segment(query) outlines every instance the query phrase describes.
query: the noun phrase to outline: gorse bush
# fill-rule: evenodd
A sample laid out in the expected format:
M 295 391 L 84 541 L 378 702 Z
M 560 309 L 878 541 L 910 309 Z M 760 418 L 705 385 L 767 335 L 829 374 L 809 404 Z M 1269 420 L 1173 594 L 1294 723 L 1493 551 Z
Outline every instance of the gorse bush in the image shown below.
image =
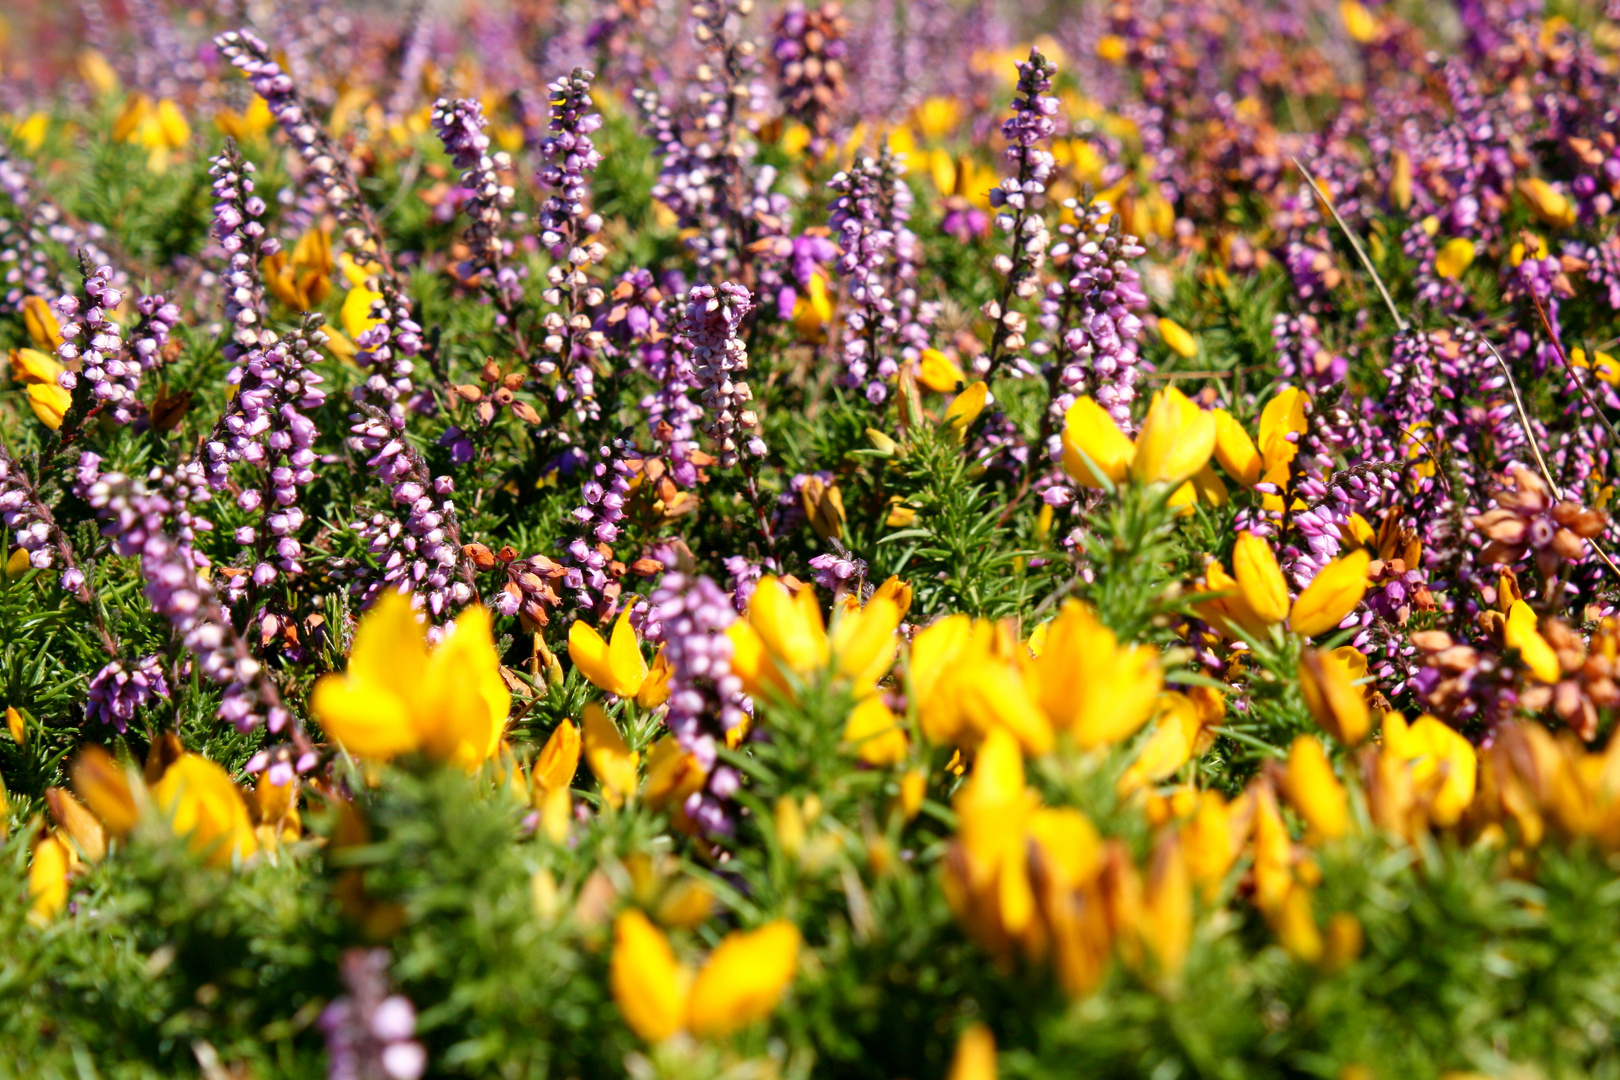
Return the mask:
M 1620 630 L 1613 502 L 1620 340 L 1620 9 L 1490 0 L 1445 6 L 1127 0 L 1113 5 L 610 3 L 553 5 L 136 5 L 8 10 L 0 39 L 0 558 L 0 835 L 0 1075 L 61 1078 L 774 1077 L 1620 1077 Z

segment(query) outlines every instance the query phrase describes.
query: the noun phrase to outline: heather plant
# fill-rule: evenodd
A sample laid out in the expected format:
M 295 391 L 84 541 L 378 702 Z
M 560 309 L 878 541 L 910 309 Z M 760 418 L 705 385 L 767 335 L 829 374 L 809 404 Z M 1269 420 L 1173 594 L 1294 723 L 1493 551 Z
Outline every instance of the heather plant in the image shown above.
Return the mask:
M 0 16 L 0 883 L 0 1076 L 87 1077 L 1022 1077 L 1619 1076 L 1620 534 L 1612 520 L 1620 357 L 1620 9 L 1592 5 L 1149 2 L 1061 5 L 726 0 L 389 7 L 306 0 L 288 4 L 32 7 Z

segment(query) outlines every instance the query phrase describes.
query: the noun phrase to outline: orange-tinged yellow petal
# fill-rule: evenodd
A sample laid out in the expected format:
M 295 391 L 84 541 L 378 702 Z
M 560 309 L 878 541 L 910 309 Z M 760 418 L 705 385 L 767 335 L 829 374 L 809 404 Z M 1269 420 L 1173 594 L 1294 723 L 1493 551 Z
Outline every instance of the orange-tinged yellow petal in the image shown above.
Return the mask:
M 96 744 L 85 744 L 72 765 L 71 774 L 74 789 L 109 832 L 116 836 L 124 836 L 133 830 L 139 819 L 139 812 L 126 770 L 106 750 Z
M 1030 693 L 1019 673 L 1006 661 L 993 657 L 979 660 L 964 670 L 955 684 L 960 712 L 980 731 L 1004 730 L 1013 736 L 1026 754 L 1037 756 L 1049 753 L 1055 744 L 1052 724 Z
M 1142 939 L 1155 956 L 1160 972 L 1172 976 L 1181 973 L 1192 938 L 1193 924 L 1192 882 L 1179 832 L 1172 830 L 1164 833 L 1156 844 L 1138 925 Z
M 1290 625 L 1294 632 L 1305 637 L 1312 637 L 1335 628 L 1360 602 L 1367 588 L 1367 570 L 1371 557 L 1365 549 L 1357 549 L 1322 569 L 1294 603 L 1290 617 Z
M 565 718 L 561 721 L 548 739 L 535 761 L 532 773 L 532 780 L 536 787 L 547 792 L 569 787 L 577 771 L 581 753 L 581 742 L 579 730 L 573 722 Z
M 1238 534 L 1233 553 L 1234 574 L 1244 599 L 1251 610 L 1268 624 L 1281 623 L 1289 615 L 1290 597 L 1281 569 L 1267 540 L 1247 531 Z
M 27 385 L 26 393 L 31 407 L 37 418 L 48 428 L 53 431 L 59 429 L 71 404 L 71 392 L 54 383 L 44 383 L 34 382 Z
M 1125 479 L 1136 451 L 1132 442 L 1118 427 L 1110 415 L 1090 397 L 1081 397 L 1066 411 L 1062 438 L 1063 462 L 1066 472 L 1077 482 L 1088 488 L 1105 488 L 1105 480 L 1110 484 L 1118 484 Z
M 659 810 L 681 806 L 689 796 L 701 789 L 707 778 L 707 772 L 694 754 L 682 747 L 673 735 L 666 735 L 653 746 L 648 755 L 645 783 L 642 790 L 643 798 L 652 809 Z
M 1357 745 L 1366 735 L 1372 726 L 1370 713 L 1364 693 L 1353 681 L 1355 676 L 1350 666 L 1337 652 L 1325 653 L 1306 648 L 1302 651 L 1299 674 L 1302 694 L 1310 711 L 1323 729 L 1347 746 Z
M 677 961 L 667 939 L 640 911 L 632 909 L 620 915 L 614 924 L 614 940 L 610 963 L 610 985 L 614 999 L 628 1026 L 643 1040 L 656 1043 L 671 1037 L 684 1027 L 690 975 Z
M 1122 799 L 1151 783 L 1162 782 L 1191 760 L 1202 725 L 1202 715 L 1191 699 L 1182 694 L 1173 692 L 1163 695 L 1165 709 L 1154 729 L 1143 744 L 1137 758 L 1121 777 L 1115 787 Z
M 1216 436 L 1216 423 L 1212 414 L 1202 409 L 1173 386 L 1155 393 L 1136 441 L 1129 472 L 1139 483 L 1159 483 L 1179 486 L 1205 466 L 1213 452 Z
M 763 699 L 772 694 L 790 695 L 790 689 L 781 670 L 766 648 L 763 640 L 753 625 L 746 620 L 738 619 L 725 632 L 731 646 L 730 670 L 740 681 L 745 692 L 757 699 Z
M 53 354 L 62 344 L 59 323 L 49 305 L 41 296 L 29 296 L 22 302 L 25 327 L 36 350 L 42 353 Z M 48 362 L 55 367 L 55 374 L 60 372 L 60 366 L 52 359 Z M 45 381 L 56 381 L 54 373 Z
M 12 379 L 19 383 L 40 383 L 55 386 L 64 367 L 51 355 L 36 349 L 23 348 L 11 350 L 9 355 Z
M 1057 729 L 1067 730 L 1082 749 L 1113 744 L 1133 734 L 1153 715 L 1163 678 L 1155 649 L 1141 646 L 1119 646 L 1114 634 L 1098 620 L 1091 608 L 1077 601 L 1067 601 L 1050 626 L 1042 653 L 1029 665 L 1026 676 L 1039 705 Z
M 1294 740 L 1289 753 L 1285 786 L 1290 801 L 1316 834 L 1327 840 L 1337 839 L 1347 834 L 1350 827 L 1348 800 L 1344 789 L 1335 776 L 1321 744 L 1311 736 L 1301 735 Z
M 667 701 L 670 694 L 669 681 L 672 669 L 665 652 L 665 646 L 661 643 L 643 682 L 634 699 L 638 706 L 647 710 L 655 709 Z
M 694 980 L 689 997 L 688 1025 L 694 1036 L 711 1037 L 727 1035 L 771 1014 L 795 976 L 801 937 L 795 924 L 780 919 L 752 931 L 733 931 L 724 938 Z

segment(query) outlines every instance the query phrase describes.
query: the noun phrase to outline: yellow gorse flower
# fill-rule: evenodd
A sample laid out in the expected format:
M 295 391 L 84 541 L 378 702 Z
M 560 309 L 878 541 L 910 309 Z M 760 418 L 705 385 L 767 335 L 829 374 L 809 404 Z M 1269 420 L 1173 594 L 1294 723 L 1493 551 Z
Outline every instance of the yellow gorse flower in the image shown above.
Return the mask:
M 1366 660 L 1351 647 L 1328 652 L 1306 649 L 1302 651 L 1299 672 L 1301 690 L 1310 711 L 1322 728 L 1344 745 L 1355 745 L 1365 738 L 1371 727 L 1371 717 L 1364 693 L 1355 681 L 1365 675 Z M 1359 671 L 1353 666 L 1350 654 L 1360 659 Z
M 42 297 L 30 296 L 23 301 L 23 312 L 25 328 L 36 349 L 54 354 L 62 344 L 59 323 L 49 305 Z
M 1161 317 L 1158 321 L 1158 331 L 1161 339 L 1170 350 L 1183 358 L 1190 359 L 1196 357 L 1198 350 L 1198 344 L 1196 338 L 1178 323 L 1170 319 Z
M 407 595 L 388 591 L 359 622 L 345 675 L 325 675 L 313 689 L 309 705 L 325 731 L 352 755 L 381 762 L 416 750 L 474 771 L 494 754 L 503 732 L 511 698 L 501 674 L 487 609 L 475 606 L 464 610 L 440 645 L 429 651 L 425 626 L 419 622 Z
M 1309 735 L 1301 735 L 1294 740 L 1289 753 L 1285 786 L 1290 801 L 1317 835 L 1326 840 L 1337 839 L 1349 833 L 1350 823 L 1347 795 L 1334 774 L 1330 763 L 1320 743 Z
M 207 855 L 210 865 L 225 866 L 254 853 L 258 846 L 248 809 L 240 791 L 222 767 L 198 755 L 187 753 L 171 764 L 151 790 L 152 799 L 157 809 L 167 817 L 176 836 L 187 838 L 192 851 Z
M 1521 659 L 1534 677 L 1544 683 L 1557 683 L 1562 673 L 1557 654 L 1537 629 L 1537 619 L 1532 609 L 1522 599 L 1512 602 L 1503 625 L 1503 639 L 1505 645 L 1518 651 Z
M 69 892 L 68 881 L 71 854 L 65 843 L 53 834 L 44 837 L 35 844 L 29 868 L 28 891 L 30 899 L 28 921 L 37 926 L 46 926 L 65 908 Z
M 752 597 L 747 616 L 734 622 L 727 632 L 733 647 L 732 669 L 750 695 L 791 694 L 790 676 L 801 679 L 828 668 L 834 677 L 849 680 L 857 696 L 869 695 L 892 665 L 897 646 L 895 637 L 902 611 L 893 597 L 875 594 L 864 607 L 841 611 L 829 637 L 814 590 L 807 585 L 792 591 L 774 575 L 762 578 Z
M 639 911 L 631 908 L 616 918 L 610 965 L 610 984 L 614 998 L 630 1029 L 647 1042 L 663 1042 L 683 1030 L 702 1038 L 722 1038 L 770 1015 L 796 974 L 801 937 L 796 926 L 782 919 L 749 931 L 735 931 L 725 936 L 696 975 L 678 961 L 668 939 Z
M 1312 637 L 1335 628 L 1359 604 L 1367 589 L 1367 573 L 1371 555 L 1364 549 L 1358 549 L 1334 561 L 1320 571 L 1293 604 L 1290 615 L 1290 625 L 1294 632 L 1304 637 Z
M 321 304 L 332 292 L 334 265 L 329 235 L 322 229 L 316 228 L 304 234 L 290 252 L 284 249 L 261 260 L 261 271 L 266 286 L 272 294 L 286 306 L 296 311 L 308 311 Z
M 635 698 L 649 675 L 649 668 L 641 652 L 634 629 L 629 625 L 630 611 L 628 605 L 621 613 L 612 630 L 610 642 L 605 642 L 597 631 L 581 620 L 576 620 L 570 628 L 568 639 L 569 656 L 585 678 L 602 690 L 622 698 Z
M 599 782 L 602 798 L 608 805 L 616 808 L 635 798 L 638 787 L 638 769 L 641 755 L 630 750 L 616 726 L 599 704 L 592 702 L 585 707 L 582 726 L 582 742 L 586 761 Z
M 135 93 L 128 98 L 113 127 L 113 141 L 135 143 L 149 149 L 148 166 L 150 171 L 161 174 L 167 170 L 175 151 L 184 147 L 190 141 L 190 127 L 177 105 L 172 100 L 164 99 L 154 103 L 143 94 Z
M 1113 485 L 1123 481 L 1127 475 L 1139 483 L 1180 486 L 1205 467 L 1215 449 L 1217 420 L 1174 387 L 1155 393 L 1135 443 L 1119 430 L 1111 416 L 1087 396 L 1080 399 L 1067 411 L 1062 439 L 1065 470 L 1078 482 L 1087 487 L 1100 488 L 1104 477 Z

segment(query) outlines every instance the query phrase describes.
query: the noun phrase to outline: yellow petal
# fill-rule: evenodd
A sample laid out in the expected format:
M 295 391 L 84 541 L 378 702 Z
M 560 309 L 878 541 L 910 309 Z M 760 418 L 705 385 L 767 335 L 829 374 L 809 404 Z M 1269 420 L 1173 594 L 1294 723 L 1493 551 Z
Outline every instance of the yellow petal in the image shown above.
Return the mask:
M 1158 332 L 1163 342 L 1171 351 L 1184 358 L 1190 359 L 1196 357 L 1198 350 L 1197 339 L 1179 324 L 1167 318 L 1158 319 Z
M 1305 409 L 1308 399 L 1304 392 L 1298 388 L 1290 387 L 1281 391 L 1269 401 L 1262 411 L 1259 430 L 1259 448 L 1263 463 L 1263 472 L 1268 473 L 1291 462 L 1298 453 L 1298 441 L 1289 437 L 1303 434 L 1307 426 Z
M 153 802 L 168 819 L 175 836 L 187 838 L 192 852 L 208 855 L 211 865 L 228 866 L 236 858 L 252 854 L 258 846 L 245 802 L 240 792 L 224 769 L 200 755 L 186 753 L 169 766 L 152 789 Z
M 894 600 L 874 595 L 864 607 L 841 617 L 834 627 L 830 641 L 830 648 L 835 660 L 835 670 L 855 683 L 856 694 L 868 693 L 888 671 L 893 662 L 898 646 L 895 634 L 901 619 L 901 612 Z
M 71 406 L 71 392 L 54 383 L 29 383 L 26 392 L 32 409 L 36 416 L 45 426 L 54 431 L 61 427 L 66 413 Z
M 1371 718 L 1365 695 L 1355 683 L 1355 672 L 1337 650 L 1329 654 L 1306 648 L 1302 652 L 1299 672 L 1301 690 L 1309 709 L 1322 728 L 1345 745 L 1352 746 L 1360 742 L 1370 730 Z
M 1139 483 L 1158 483 L 1179 486 L 1204 467 L 1213 452 L 1216 436 L 1216 421 L 1212 414 L 1200 408 L 1177 389 L 1173 387 L 1155 393 L 1137 439 L 1130 469 L 1131 474 Z
M 959 385 L 964 385 L 967 381 L 965 373 L 959 365 L 947 355 L 934 348 L 922 349 L 918 373 L 918 381 L 927 389 L 937 393 L 955 393 Z
M 1234 575 L 1248 607 L 1268 624 L 1280 623 L 1289 615 L 1290 598 L 1285 579 L 1269 544 L 1265 539 L 1245 530 L 1239 534 L 1232 554 Z
M 1367 588 L 1367 573 L 1370 557 L 1366 550 L 1358 549 L 1324 567 L 1294 603 L 1289 622 L 1294 632 L 1304 637 L 1312 637 L 1335 628 L 1359 604 Z
M 1356 0 L 1340 0 L 1339 8 L 1348 35 L 1356 42 L 1362 44 L 1375 43 L 1381 35 L 1379 22 L 1364 5 Z
M 725 937 L 699 973 L 691 988 L 688 1015 L 689 1030 L 700 1037 L 725 1036 L 771 1014 L 796 973 L 800 936 L 797 927 L 785 920 L 777 920 L 750 932 L 734 931 Z
M 679 808 L 687 798 L 702 788 L 707 778 L 707 772 L 694 754 L 682 747 L 673 735 L 666 735 L 653 746 L 648 756 L 645 783 L 641 792 L 647 804 L 654 810 L 663 810 L 673 807 Z
M 670 693 L 669 682 L 672 669 L 665 653 L 665 646 L 661 644 L 635 697 L 638 706 L 647 710 L 655 709 L 667 701 Z
M 634 797 L 638 784 L 639 755 L 631 752 L 614 724 L 599 704 L 592 702 L 584 710 L 582 741 L 586 760 L 599 783 L 603 799 L 609 806 L 618 807 Z
M 350 289 L 343 303 L 340 314 L 344 329 L 349 339 L 357 341 L 368 330 L 382 320 L 372 314 L 373 304 L 383 299 L 381 293 L 371 291 L 362 283 Z
M 843 732 L 843 741 L 853 747 L 860 760 L 867 764 L 880 767 L 898 764 L 904 760 L 907 752 L 907 740 L 903 730 L 881 696 L 874 695 L 866 698 L 856 705 L 848 717 Z
M 183 147 L 190 140 L 190 127 L 176 104 L 172 100 L 164 99 L 158 103 L 155 115 L 164 141 L 169 146 L 175 148 Z
M 823 620 L 812 591 L 807 586 L 794 595 L 774 575 L 762 578 L 751 600 L 748 619 L 771 654 L 794 674 L 805 675 L 825 667 L 828 657 L 828 645 Z
M 1200 713 L 1192 701 L 1183 694 L 1169 693 L 1163 695 L 1166 707 L 1156 726 L 1143 744 L 1137 758 L 1121 777 L 1116 786 L 1119 797 L 1125 798 L 1149 784 L 1163 781 L 1180 769 L 1192 756 L 1202 724 Z
M 676 1034 L 684 1025 L 690 976 L 677 961 L 667 939 L 639 910 L 630 909 L 620 915 L 614 924 L 614 940 L 610 963 L 610 985 L 614 999 L 631 1030 L 646 1042 L 660 1042 Z
M 1327 840 L 1339 839 L 1348 833 L 1350 825 L 1347 795 L 1334 774 L 1325 752 L 1317 740 L 1307 735 L 1301 735 L 1294 740 L 1289 753 L 1285 786 L 1290 800 L 1315 833 Z
M 61 346 L 60 326 L 48 303 L 42 297 L 30 296 L 23 301 L 23 310 L 25 327 L 36 349 L 53 353 Z M 48 359 L 48 365 L 54 366 L 57 374 L 61 369 L 53 359 Z M 54 374 L 49 379 L 41 381 L 54 381 Z M 15 357 L 13 363 L 15 373 Z
M 1475 257 L 1475 247 L 1472 241 L 1459 237 L 1447 241 L 1438 251 L 1435 260 L 1435 272 L 1439 277 L 1447 279 L 1456 279 L 1470 267 Z
M 570 628 L 568 638 L 568 650 L 570 659 L 588 681 L 607 692 L 613 692 L 613 676 L 608 654 L 608 645 L 597 631 L 582 620 L 575 620 Z
M 947 1080 L 997 1080 L 996 1044 L 990 1029 L 982 1023 L 975 1023 L 964 1030 L 957 1043 Z
M 415 714 L 424 749 L 434 757 L 457 764 L 468 771 L 475 770 L 496 753 L 511 706 L 511 694 L 501 676 L 499 658 L 494 646 L 491 615 L 482 605 L 463 609 L 451 631 L 431 655 L 423 679 L 422 700 Z
M 1161 972 L 1173 976 L 1181 972 L 1192 939 L 1193 921 L 1192 883 L 1182 842 L 1178 832 L 1172 830 L 1165 833 L 1156 844 L 1140 916 L 1139 927 L 1143 941 L 1155 955 Z
M 1088 488 L 1105 488 L 1104 480 L 1116 485 L 1124 480 L 1136 451 L 1130 439 L 1119 429 L 1110 415 L 1090 397 L 1081 397 L 1067 410 L 1062 438 L 1064 470 L 1077 482 Z
M 1534 677 L 1544 683 L 1555 683 L 1561 678 L 1562 672 L 1556 653 L 1537 629 L 1537 619 L 1532 609 L 1521 599 L 1511 604 L 1503 630 L 1504 645 L 1519 651 L 1521 660 Z
M 47 925 L 66 905 L 69 891 L 67 879 L 69 864 L 69 853 L 64 843 L 53 836 L 47 836 L 35 845 L 29 869 L 28 888 L 30 899 L 29 922 L 37 926 Z
M 561 721 L 548 739 L 535 761 L 532 776 L 533 782 L 538 789 L 548 792 L 569 787 L 577 770 L 581 754 L 580 730 L 567 718 Z
M 963 439 L 967 430 L 976 420 L 982 412 L 988 399 L 988 385 L 980 379 L 968 385 L 961 393 L 956 396 L 945 410 L 942 421 L 944 425 L 954 433 L 959 442 Z
M 1229 413 L 1222 409 L 1216 409 L 1212 411 L 1216 422 L 1216 441 L 1213 453 L 1230 477 L 1248 488 L 1259 482 L 1262 462 L 1260 454 L 1245 430 Z

